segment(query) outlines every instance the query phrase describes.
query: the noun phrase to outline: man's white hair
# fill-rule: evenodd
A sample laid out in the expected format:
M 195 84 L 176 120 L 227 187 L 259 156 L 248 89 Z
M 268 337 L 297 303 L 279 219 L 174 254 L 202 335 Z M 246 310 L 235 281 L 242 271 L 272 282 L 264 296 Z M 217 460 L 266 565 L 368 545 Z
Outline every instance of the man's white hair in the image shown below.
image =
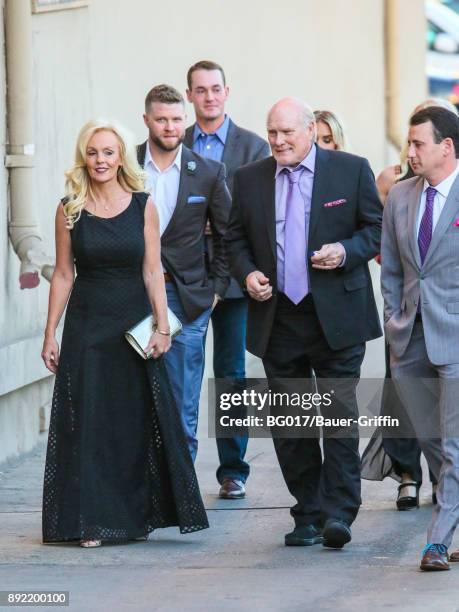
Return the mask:
M 268 119 L 272 112 L 280 108 L 288 107 L 289 106 L 295 108 L 302 116 L 302 120 L 306 126 L 311 123 L 315 123 L 315 119 L 314 114 L 312 108 L 301 99 L 296 97 L 284 97 L 275 103 L 270 110 L 268 114 Z

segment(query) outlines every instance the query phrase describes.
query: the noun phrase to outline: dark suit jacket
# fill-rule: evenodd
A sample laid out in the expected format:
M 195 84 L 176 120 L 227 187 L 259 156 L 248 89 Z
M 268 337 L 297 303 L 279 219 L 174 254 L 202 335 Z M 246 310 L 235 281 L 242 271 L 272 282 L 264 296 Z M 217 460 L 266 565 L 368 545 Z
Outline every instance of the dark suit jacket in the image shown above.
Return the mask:
M 312 268 L 308 257 L 310 286 L 321 327 L 330 347 L 335 350 L 351 346 L 381 336 L 381 331 L 367 262 L 379 252 L 382 220 L 382 208 L 369 164 L 365 159 L 342 152 L 326 151 L 318 148 L 313 187 L 308 244 L 308 251 L 317 250 L 325 243 L 341 242 L 346 250 L 345 266 L 334 270 L 323 271 Z M 232 274 L 242 286 L 249 272 L 260 270 L 268 277 L 273 288 L 273 297 L 264 303 L 250 299 L 247 332 L 247 350 L 260 357 L 265 355 L 271 333 L 277 300 L 277 267 L 275 201 L 275 175 L 276 163 L 273 156 L 240 169 L 236 172 L 233 190 L 233 204 L 228 228 L 225 238 Z M 339 205 L 323 206 L 338 200 L 346 200 Z
M 258 135 L 250 131 L 238 126 L 229 118 L 229 126 L 222 159 L 222 163 L 225 165 L 227 174 L 226 181 L 228 187 L 231 193 L 233 186 L 234 175 L 238 168 L 252 162 L 266 158 L 270 155 L 270 149 L 268 143 Z M 226 298 L 240 298 L 244 295 L 236 281 L 231 278 L 231 283 L 226 293 Z M 193 145 L 193 134 L 195 123 L 187 128 L 184 143 L 188 148 L 192 149 Z M 212 245 L 208 244 L 210 255 L 212 257 Z
M 223 298 L 230 280 L 223 238 L 226 229 L 231 203 L 231 198 L 225 182 L 225 168 L 221 163 L 203 158 L 182 146 L 181 172 L 177 204 L 170 221 L 161 238 L 161 257 L 164 268 L 173 278 L 180 300 L 189 319 L 194 320 L 205 310 L 212 305 L 215 292 Z M 205 261 L 204 231 L 208 218 L 211 224 L 214 254 L 211 279 Z M 137 147 L 138 163 L 143 167 L 145 162 L 146 142 Z M 188 203 L 189 196 L 203 196 L 205 200 L 199 203 Z

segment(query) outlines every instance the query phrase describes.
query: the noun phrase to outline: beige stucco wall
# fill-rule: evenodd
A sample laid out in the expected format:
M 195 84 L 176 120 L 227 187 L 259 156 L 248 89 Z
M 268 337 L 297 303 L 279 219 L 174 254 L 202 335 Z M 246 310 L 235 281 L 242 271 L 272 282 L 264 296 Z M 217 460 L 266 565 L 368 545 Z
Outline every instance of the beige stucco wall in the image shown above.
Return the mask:
M 234 119 L 241 124 L 263 134 L 266 111 L 275 100 L 284 95 L 302 96 L 314 107 L 327 107 L 337 110 L 346 122 L 355 151 L 370 157 L 374 165 L 381 165 L 384 155 L 385 136 L 384 113 L 384 25 L 382 0 L 292 0 L 281 9 L 276 3 L 263 0 L 234 0 L 229 4 L 212 0 L 178 1 L 167 15 L 162 15 L 159 7 L 149 0 L 130 1 L 131 12 L 124 11 L 118 2 L 111 0 L 95 0 L 91 9 L 91 26 L 105 19 L 106 26 L 92 38 L 91 48 L 94 58 L 109 60 L 98 78 L 94 93 L 94 106 L 96 113 L 111 110 L 141 137 L 144 133 L 141 120 L 142 104 L 146 91 L 159 82 L 169 82 L 184 91 L 186 86 L 186 69 L 198 59 L 211 58 L 221 63 L 225 68 L 231 91 L 228 109 Z M 134 31 L 138 42 L 132 41 L 127 54 L 125 45 L 112 43 Z M 189 106 L 189 118 L 193 120 L 193 111 Z M 124 83 L 121 95 L 118 83 Z
M 266 111 L 275 100 L 284 95 L 298 95 L 315 107 L 329 108 L 338 112 L 346 123 L 354 151 L 369 158 L 376 172 L 386 164 L 384 16 L 384 0 L 292 0 L 282 7 L 266 0 L 234 0 L 230 3 L 213 0 L 177 0 L 173 6 L 149 0 L 91 0 L 88 8 L 32 15 L 34 85 L 32 102 L 36 148 L 33 203 L 48 252 L 53 253 L 54 213 L 64 185 L 63 172 L 71 162 L 76 135 L 83 122 L 92 116 L 105 115 L 115 117 L 132 130 L 139 141 L 145 138 L 142 110 L 145 93 L 154 84 L 167 81 L 185 92 L 187 67 L 199 59 L 213 59 L 224 65 L 231 90 L 228 111 L 235 121 L 263 135 Z M 19 263 L 7 239 L 7 171 L 0 167 L 0 423 L 0 461 L 17 450 L 27 450 L 33 443 L 37 427 L 37 413 L 50 394 L 52 379 L 38 385 L 47 375 L 39 358 L 49 285 L 43 279 L 38 289 L 21 291 L 18 284 Z M 412 106 L 423 94 L 423 56 L 418 60 L 410 55 L 411 68 L 409 88 L 403 108 Z M 409 5 L 411 13 L 417 16 L 413 26 L 404 33 L 404 48 L 419 48 L 409 42 L 423 37 L 422 0 L 394 0 Z M 10 441 L 18 427 L 26 427 L 28 410 L 32 434 L 18 436 L 24 443 L 2 445 L 2 436 Z M 5 71 L 3 60 L 0 64 L 0 112 L 5 115 Z M 0 122 L 0 145 L 3 155 L 6 141 L 5 122 Z M 188 107 L 190 123 L 194 118 L 192 108 Z M 3 44 L 3 28 L 0 28 L 0 40 Z M 19 409 L 22 418 L 13 417 Z
M 386 0 L 386 18 L 388 26 L 388 33 L 386 41 L 386 88 L 387 124 L 388 138 L 394 146 L 404 142 L 406 137 L 408 118 L 416 105 L 421 101 L 427 98 L 428 93 L 427 80 L 425 76 L 426 54 L 425 30 L 426 21 L 423 9 L 423 0 Z
M 33 91 L 30 108 L 33 114 L 35 147 L 34 198 L 30 205 L 34 208 L 47 253 L 54 254 L 54 213 L 63 185 L 62 172 L 71 160 L 73 142 L 77 128 L 91 112 L 91 74 L 89 68 L 89 14 L 87 9 L 32 15 L 30 35 L 33 43 Z M 53 380 L 40 359 L 49 288 L 48 282 L 43 279 L 37 289 L 22 291 L 19 287 L 19 261 L 12 248 L 7 235 L 8 206 L 7 172 L 3 166 L 0 170 L 0 247 L 2 272 L 0 290 L 0 462 L 14 455 L 30 450 L 36 443 L 40 430 L 47 421 Z M 0 100 L 1 116 L 5 117 L 6 81 L 2 23 L 0 30 L 2 43 L 2 61 L 0 65 Z M 4 121 L 0 126 L 2 154 L 3 159 L 7 140 L 6 125 Z M 18 40 L 18 53 L 21 46 Z
M 49 383 L 46 379 L 46 371 L 38 359 L 42 320 L 40 313 L 44 311 L 48 288 L 45 283 L 40 290 L 27 292 L 19 290 L 19 262 L 11 247 L 8 236 L 9 199 L 8 194 L 8 172 L 2 163 L 0 169 L 0 462 L 7 457 L 29 450 L 36 442 L 39 429 L 39 418 L 49 400 Z M 0 159 L 5 160 L 7 138 L 6 119 L 6 91 L 4 29 L 2 20 L 0 30 L 0 114 Z M 0 14 L 3 21 L 4 1 L 0 0 Z

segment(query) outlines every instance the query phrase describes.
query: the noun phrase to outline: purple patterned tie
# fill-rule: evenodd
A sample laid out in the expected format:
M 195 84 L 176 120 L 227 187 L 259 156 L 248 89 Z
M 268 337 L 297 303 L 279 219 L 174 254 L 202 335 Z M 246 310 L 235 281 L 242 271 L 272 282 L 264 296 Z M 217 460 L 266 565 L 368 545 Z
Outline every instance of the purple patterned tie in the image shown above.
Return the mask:
M 425 210 L 421 220 L 418 236 L 418 243 L 421 260 L 422 265 L 423 264 L 431 242 L 433 222 L 433 205 L 435 196 L 437 192 L 435 188 L 429 186 L 426 191 L 426 201 Z
M 308 275 L 306 255 L 305 206 L 305 202 L 300 190 L 299 183 L 303 167 L 293 171 L 286 171 L 289 182 L 289 187 L 286 202 L 284 245 L 284 292 L 294 304 L 298 304 L 308 293 Z

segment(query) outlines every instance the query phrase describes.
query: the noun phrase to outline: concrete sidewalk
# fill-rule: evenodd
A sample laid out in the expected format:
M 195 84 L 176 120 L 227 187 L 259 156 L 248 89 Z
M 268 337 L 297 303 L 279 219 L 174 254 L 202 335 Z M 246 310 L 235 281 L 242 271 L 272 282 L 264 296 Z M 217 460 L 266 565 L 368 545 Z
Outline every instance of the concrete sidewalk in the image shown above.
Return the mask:
M 148 542 L 105 545 L 99 549 L 85 550 L 73 544 L 41 545 L 41 491 L 44 460 L 44 443 L 30 457 L 0 473 L 0 590 L 70 590 L 70 609 L 81 611 L 103 610 L 176 611 L 283 611 L 328 610 L 359 611 L 393 609 L 407 611 L 432 610 L 453 611 L 459 609 L 459 564 L 449 572 L 426 574 L 417 570 L 431 512 L 429 485 L 422 488 L 422 507 L 417 511 L 399 513 L 394 510 L 395 483 L 390 480 L 380 483 L 364 483 L 362 509 L 353 527 L 353 542 L 341 551 L 326 550 L 321 546 L 302 548 L 285 548 L 282 537 L 293 527 L 288 509 L 292 501 L 283 482 L 270 440 L 250 440 L 248 455 L 252 470 L 245 501 L 222 501 L 217 498 L 218 487 L 214 476 L 217 460 L 215 441 L 207 438 L 206 392 L 203 392 L 200 427 L 200 445 L 197 468 L 211 529 L 182 537 L 176 529 L 154 531 Z M 257 376 L 260 372 L 257 362 L 251 362 L 249 375 Z

